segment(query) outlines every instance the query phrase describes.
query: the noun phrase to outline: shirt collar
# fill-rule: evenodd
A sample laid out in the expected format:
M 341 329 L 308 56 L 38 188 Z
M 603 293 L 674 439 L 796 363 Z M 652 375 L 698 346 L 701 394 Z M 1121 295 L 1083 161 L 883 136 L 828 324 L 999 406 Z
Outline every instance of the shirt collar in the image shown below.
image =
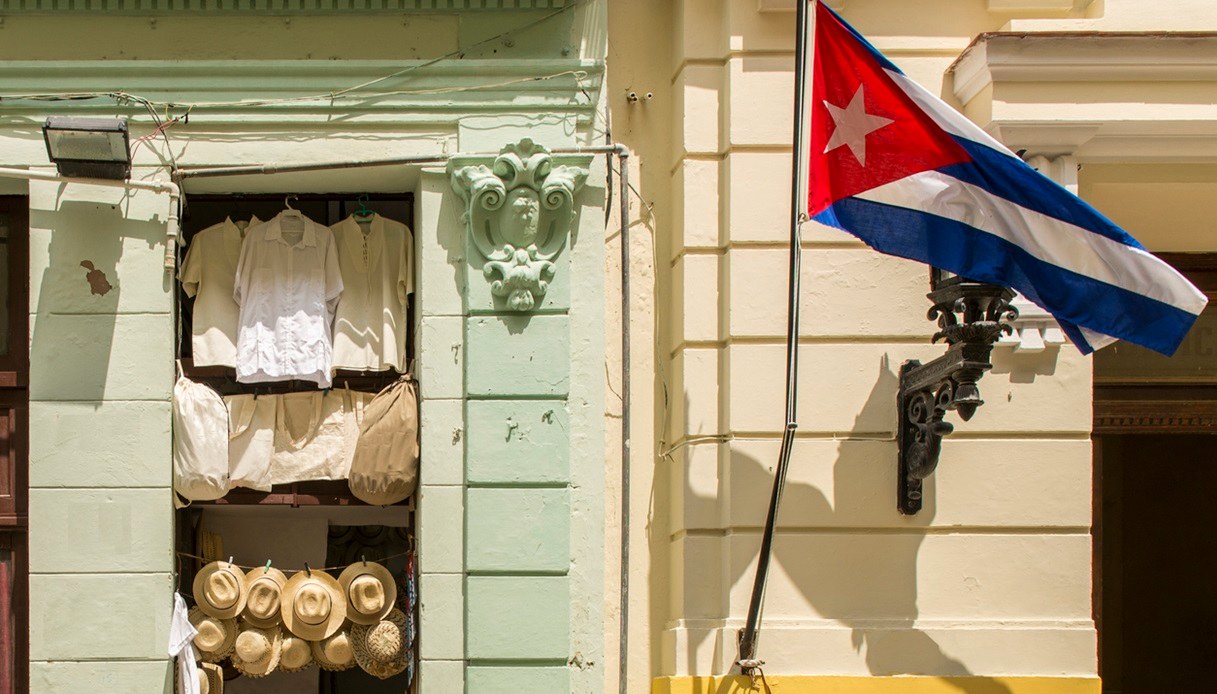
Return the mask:
M 287 244 L 283 236 L 281 224 L 285 213 L 281 213 L 265 224 L 267 228 L 264 238 L 269 241 L 274 240 Z M 314 223 L 306 217 L 301 214 L 300 218 L 303 222 L 304 229 L 301 241 L 292 247 L 312 247 L 316 246 L 316 234 L 314 230 Z

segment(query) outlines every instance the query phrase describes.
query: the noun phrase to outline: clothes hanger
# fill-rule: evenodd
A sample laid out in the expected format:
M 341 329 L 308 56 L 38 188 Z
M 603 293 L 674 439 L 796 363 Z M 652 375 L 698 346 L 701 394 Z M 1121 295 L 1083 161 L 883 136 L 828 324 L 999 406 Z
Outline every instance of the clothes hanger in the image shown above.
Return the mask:
M 291 206 L 291 200 L 300 200 L 297 194 L 290 194 L 285 197 L 284 203 L 285 209 L 281 214 L 292 217 L 303 218 L 302 213 Z
M 365 193 L 358 196 L 357 201 L 360 207 L 351 214 L 358 221 L 363 221 L 371 218 L 375 216 L 375 211 L 367 207 L 367 203 L 369 200 L 369 195 Z

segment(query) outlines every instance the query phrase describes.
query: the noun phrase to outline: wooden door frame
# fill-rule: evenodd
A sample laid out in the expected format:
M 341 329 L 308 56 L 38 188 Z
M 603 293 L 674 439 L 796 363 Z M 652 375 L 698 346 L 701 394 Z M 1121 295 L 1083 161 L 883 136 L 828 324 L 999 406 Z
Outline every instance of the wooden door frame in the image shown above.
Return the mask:
M 1217 434 L 1217 384 L 1161 383 L 1096 383 L 1093 388 L 1093 434 Z M 1158 256 L 1176 268 L 1212 299 L 1217 299 L 1217 253 L 1159 253 Z

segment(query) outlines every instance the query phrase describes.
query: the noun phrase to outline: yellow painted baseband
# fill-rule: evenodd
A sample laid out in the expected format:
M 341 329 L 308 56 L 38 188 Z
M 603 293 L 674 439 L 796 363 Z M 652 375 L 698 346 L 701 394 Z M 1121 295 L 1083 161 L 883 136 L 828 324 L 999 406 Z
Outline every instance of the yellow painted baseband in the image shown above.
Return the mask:
M 660 677 L 653 681 L 652 694 L 974 694 L 1101 694 L 1101 682 L 1099 678 L 1076 677 L 922 677 L 918 676 L 876 677 L 768 675 L 768 690 L 759 679 L 755 688 L 747 677 Z

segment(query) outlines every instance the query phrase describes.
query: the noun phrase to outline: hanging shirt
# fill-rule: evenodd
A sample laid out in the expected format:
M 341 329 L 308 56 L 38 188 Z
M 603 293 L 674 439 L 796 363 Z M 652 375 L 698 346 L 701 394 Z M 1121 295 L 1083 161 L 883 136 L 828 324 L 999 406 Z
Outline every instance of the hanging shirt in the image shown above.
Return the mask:
M 374 214 L 368 221 L 358 221 L 354 215 L 331 227 L 339 252 L 339 263 L 345 289 L 337 307 L 334 329 L 334 367 L 357 370 L 405 370 L 406 307 L 407 297 L 413 290 L 413 235 L 406 225 Z
M 197 366 L 219 366 L 236 367 L 236 341 L 239 313 L 239 308 L 233 297 L 235 274 L 245 229 L 262 223 L 255 216 L 249 223 L 226 220 L 194 235 L 179 273 L 179 279 L 187 296 L 195 298 L 193 316 L 192 339 L 193 363 Z
M 343 289 L 334 239 L 329 229 L 293 212 L 283 212 L 268 222 L 247 231 L 236 270 L 234 298 L 240 308 L 237 342 L 236 374 L 238 382 L 249 383 L 298 379 L 315 381 L 322 388 L 330 388 L 333 351 L 331 331 L 333 312 Z
M 199 694 L 199 684 L 195 661 L 199 658 L 192 641 L 198 632 L 188 618 L 188 613 L 185 602 L 180 593 L 174 593 L 174 609 L 170 624 L 168 654 L 176 659 L 178 671 L 177 690 L 178 694 Z

